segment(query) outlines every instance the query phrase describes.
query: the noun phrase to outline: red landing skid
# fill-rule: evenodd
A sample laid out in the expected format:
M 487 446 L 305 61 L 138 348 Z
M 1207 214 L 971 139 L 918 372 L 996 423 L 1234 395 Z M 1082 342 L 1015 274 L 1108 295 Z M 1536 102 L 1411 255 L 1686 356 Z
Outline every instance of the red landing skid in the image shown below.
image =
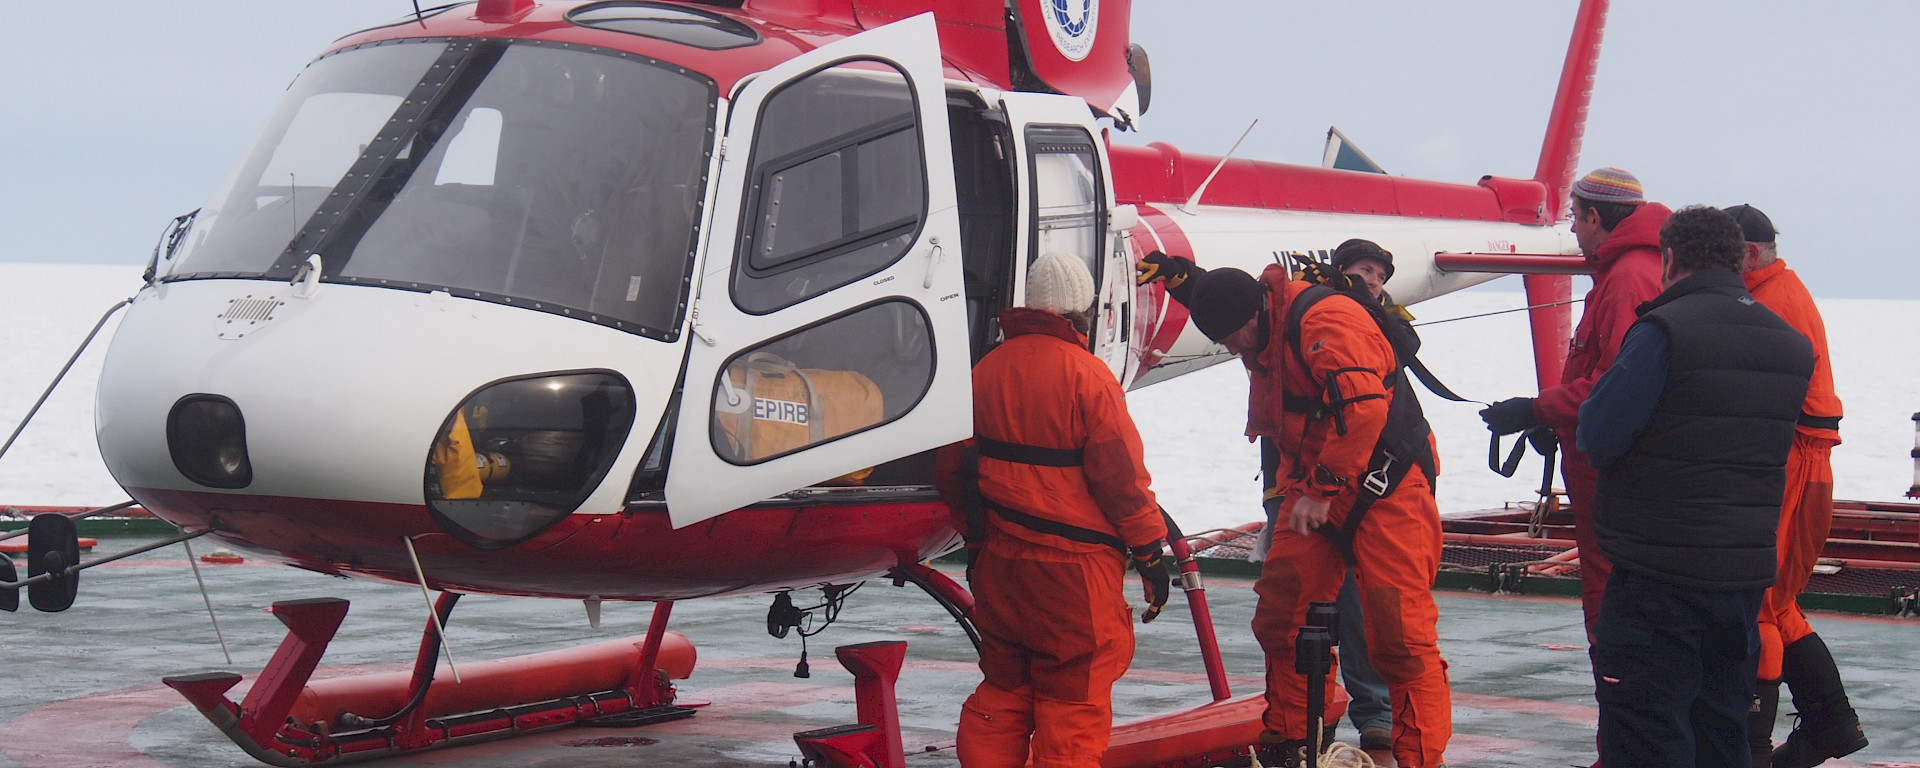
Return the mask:
M 288 635 L 238 706 L 224 694 L 242 679 L 237 673 L 212 673 L 166 678 L 163 682 L 178 691 L 248 754 L 271 765 L 291 766 L 358 761 L 572 725 L 603 718 L 618 718 L 623 726 L 690 715 L 693 710 L 671 706 L 676 691 L 668 679 L 686 679 L 695 664 L 695 650 L 682 634 L 664 632 L 672 603 L 658 603 L 645 640 L 629 638 L 559 651 L 467 665 L 460 669 L 458 686 L 432 687 L 439 652 L 439 630 L 458 596 L 447 592 L 435 606 L 440 621 L 427 624 L 413 673 L 393 673 L 308 683 L 319 660 L 346 615 L 348 602 L 334 597 L 273 603 L 270 611 L 290 628 Z M 363 713 L 393 713 L 377 719 Z
M 657 603 L 646 637 L 617 640 L 567 650 L 464 665 L 454 685 L 433 686 L 436 677 L 452 677 L 452 667 L 439 668 L 440 631 L 459 596 L 443 592 L 423 633 L 413 671 L 309 682 L 348 609 L 346 600 L 328 598 L 277 602 L 269 609 L 290 631 L 240 704 L 225 696 L 243 677 L 232 673 L 208 673 L 163 679 L 252 757 L 275 766 L 297 766 L 353 762 L 582 724 L 634 726 L 692 715 L 693 709 L 672 706 L 677 691 L 669 680 L 687 678 L 695 664 L 695 650 L 682 634 L 665 632 L 672 602 Z M 1259 693 L 1231 698 L 1197 565 L 1183 537 L 1171 536 L 1214 702 L 1114 725 L 1103 768 L 1191 768 L 1246 754 L 1259 733 L 1264 702 Z M 841 664 L 855 675 L 858 724 L 795 734 L 796 742 L 812 764 L 837 768 L 905 768 L 894 685 L 904 659 L 906 643 L 892 640 L 837 648 Z M 919 564 L 900 569 L 901 578 L 923 585 L 961 619 L 971 614 L 972 596 L 945 575 Z M 1335 686 L 1328 688 L 1325 722 L 1334 722 L 1345 712 L 1346 694 Z

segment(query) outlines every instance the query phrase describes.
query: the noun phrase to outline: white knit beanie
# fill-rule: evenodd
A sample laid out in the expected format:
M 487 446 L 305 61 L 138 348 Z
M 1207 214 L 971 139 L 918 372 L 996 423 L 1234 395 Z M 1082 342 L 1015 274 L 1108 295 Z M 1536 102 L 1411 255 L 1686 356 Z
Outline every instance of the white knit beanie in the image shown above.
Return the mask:
M 1067 315 L 1086 311 L 1094 301 L 1094 288 L 1092 279 L 1084 263 L 1078 258 L 1051 251 L 1039 257 L 1027 272 L 1025 307 Z

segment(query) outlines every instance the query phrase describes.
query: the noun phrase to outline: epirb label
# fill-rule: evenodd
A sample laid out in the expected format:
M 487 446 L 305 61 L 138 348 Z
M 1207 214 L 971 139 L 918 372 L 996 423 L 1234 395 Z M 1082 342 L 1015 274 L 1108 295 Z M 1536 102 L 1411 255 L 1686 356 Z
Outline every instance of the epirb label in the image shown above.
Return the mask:
M 809 421 L 808 403 L 761 398 L 754 398 L 753 402 L 752 419 L 772 421 L 802 425 L 807 425 Z

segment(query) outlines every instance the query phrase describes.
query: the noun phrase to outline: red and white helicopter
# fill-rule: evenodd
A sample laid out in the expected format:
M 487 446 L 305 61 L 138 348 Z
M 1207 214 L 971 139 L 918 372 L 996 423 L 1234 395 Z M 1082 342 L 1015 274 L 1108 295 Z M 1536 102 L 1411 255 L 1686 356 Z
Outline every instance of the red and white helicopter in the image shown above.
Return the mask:
M 293 705 L 346 607 L 321 600 L 276 605 L 294 634 L 240 705 L 222 695 L 240 677 L 218 674 L 169 680 L 254 756 L 279 765 L 351 760 L 672 704 L 673 690 L 657 672 L 692 660 L 684 641 L 664 632 L 672 600 L 844 585 L 887 574 L 920 584 L 962 618 L 970 598 L 924 562 L 959 544 L 931 484 L 931 450 L 971 434 L 969 365 L 997 340 L 996 312 L 1021 301 L 1025 265 L 1046 250 L 1083 254 L 1100 290 L 1091 348 L 1132 389 L 1228 360 L 1157 287 L 1135 289 L 1132 262 L 1156 248 L 1255 272 L 1281 253 L 1314 253 L 1361 235 L 1400 255 L 1390 293 L 1409 304 L 1512 272 L 1531 272 L 1533 305 L 1567 296 L 1580 259 L 1560 216 L 1576 157 L 1607 2 L 1584 0 L 1535 177 L 1448 184 L 1349 170 L 1189 155 L 1171 146 L 1112 144 L 1113 129 L 1135 130 L 1152 91 L 1144 53 L 1129 43 L 1129 0 L 598 0 L 481 0 L 433 9 L 340 39 L 297 78 L 254 145 L 200 210 L 177 221 L 113 339 L 98 388 L 97 435 L 109 471 L 140 505 L 183 529 L 303 569 L 442 589 L 441 620 L 460 592 L 658 603 L 643 650 L 594 690 L 554 692 L 541 703 L 468 701 L 425 706 L 438 632 L 430 623 L 416 674 L 388 686 L 396 714 L 352 723 L 303 720 Z M 1535 316 L 1541 371 L 1557 371 L 1569 321 L 1564 307 Z M 463 720 L 447 714 L 526 704 Z

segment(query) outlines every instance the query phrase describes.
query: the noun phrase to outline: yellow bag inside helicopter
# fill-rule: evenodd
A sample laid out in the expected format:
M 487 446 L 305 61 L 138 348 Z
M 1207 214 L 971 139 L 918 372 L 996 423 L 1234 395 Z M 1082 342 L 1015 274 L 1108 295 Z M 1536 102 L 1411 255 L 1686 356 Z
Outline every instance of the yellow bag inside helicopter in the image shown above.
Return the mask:
M 756 353 L 729 366 L 726 376 L 730 387 L 717 398 L 714 424 L 725 437 L 732 461 L 751 462 L 791 452 L 880 423 L 884 418 L 883 393 L 869 377 L 855 371 L 798 368 L 786 360 L 767 353 Z M 825 482 L 820 485 L 859 485 L 873 473 L 871 466 Z

